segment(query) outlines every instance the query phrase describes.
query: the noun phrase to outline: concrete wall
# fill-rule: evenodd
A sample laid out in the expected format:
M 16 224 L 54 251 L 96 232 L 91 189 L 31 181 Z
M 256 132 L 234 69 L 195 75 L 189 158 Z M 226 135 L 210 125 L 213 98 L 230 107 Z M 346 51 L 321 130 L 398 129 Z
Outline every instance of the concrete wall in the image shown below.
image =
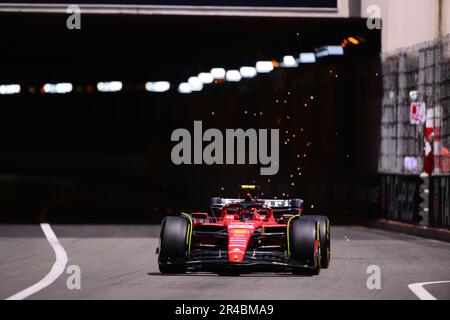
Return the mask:
M 126 6 L 108 5 L 104 6 L 92 5 L 81 5 L 82 13 L 123 14 L 135 14 L 144 15 L 148 14 L 191 15 L 253 16 L 293 17 L 306 18 L 367 18 L 370 14 L 366 9 L 373 4 L 380 8 L 383 23 L 382 32 L 382 51 L 389 53 L 403 47 L 408 47 L 425 41 L 432 40 L 440 36 L 444 36 L 450 33 L 450 0 L 338 0 L 338 10 L 318 10 L 314 9 L 300 10 L 283 9 L 271 10 L 256 8 L 249 10 L 242 10 L 242 8 L 222 9 L 204 7 L 178 8 L 169 8 L 165 6 L 146 6 L 132 5 Z M 0 4 L 0 11 L 27 12 L 56 12 L 65 13 L 68 6 L 61 4 L 55 4 L 40 6 L 29 4 Z
M 442 22 L 442 34 L 445 35 L 450 34 L 450 1 L 446 0 L 441 0 L 442 2 L 441 12 Z
M 388 53 L 403 47 L 408 47 L 426 41 L 432 40 L 441 35 L 443 36 L 450 33 L 450 1 L 445 0 L 361 0 L 361 17 L 368 17 L 367 8 L 372 5 L 379 6 L 383 23 L 382 30 L 382 51 Z

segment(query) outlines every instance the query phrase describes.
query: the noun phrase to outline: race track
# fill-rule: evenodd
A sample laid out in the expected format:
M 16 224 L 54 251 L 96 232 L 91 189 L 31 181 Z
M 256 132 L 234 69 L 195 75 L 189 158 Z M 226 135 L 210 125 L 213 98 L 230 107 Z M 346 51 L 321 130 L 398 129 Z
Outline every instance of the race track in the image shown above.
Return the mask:
M 68 256 L 68 265 L 78 265 L 81 271 L 81 289 L 67 290 L 66 281 L 70 275 L 64 272 L 50 285 L 30 295 L 27 299 L 419 299 L 407 285 L 415 283 L 450 280 L 450 244 L 437 241 L 356 226 L 336 226 L 332 228 L 332 262 L 330 268 L 321 272 L 319 276 L 296 276 L 286 273 L 262 273 L 222 276 L 210 273 L 189 273 L 185 275 L 163 275 L 158 272 L 155 250 L 158 244 L 159 225 L 54 225 L 50 225 Z M 39 224 L 33 225 L 12 225 L 2 224 L 0 228 L 0 298 L 5 299 L 38 282 L 48 274 L 55 262 L 55 255 Z M 381 271 L 381 289 L 369 290 L 366 285 L 369 265 L 378 265 Z M 426 291 L 438 299 L 450 299 L 450 283 L 425 285 Z

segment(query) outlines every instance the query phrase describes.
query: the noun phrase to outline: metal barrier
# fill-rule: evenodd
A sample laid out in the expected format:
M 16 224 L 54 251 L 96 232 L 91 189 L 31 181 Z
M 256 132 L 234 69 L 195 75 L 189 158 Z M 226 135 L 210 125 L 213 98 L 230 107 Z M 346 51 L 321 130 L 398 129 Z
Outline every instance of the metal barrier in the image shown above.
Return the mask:
M 378 169 L 379 173 L 400 174 L 421 174 L 427 159 L 433 162 L 429 173 L 437 174 L 450 173 L 450 65 L 450 34 L 444 38 L 440 38 L 434 41 L 424 43 L 407 49 L 403 49 L 396 53 L 383 57 L 383 91 L 381 129 L 381 140 Z M 425 103 L 426 114 L 422 122 L 412 123 L 412 103 Z M 408 165 L 407 159 L 411 159 L 414 165 Z M 426 158 L 425 153 L 431 153 L 432 157 Z
M 445 227 L 450 228 L 450 205 L 449 201 L 450 195 L 450 176 L 434 176 L 430 178 L 430 200 L 429 223 L 430 226 Z
M 380 197 L 381 203 L 381 211 L 384 218 L 410 223 L 417 224 L 422 220 L 422 218 L 419 213 L 420 191 L 421 180 L 418 176 L 406 175 L 383 175 L 381 178 Z

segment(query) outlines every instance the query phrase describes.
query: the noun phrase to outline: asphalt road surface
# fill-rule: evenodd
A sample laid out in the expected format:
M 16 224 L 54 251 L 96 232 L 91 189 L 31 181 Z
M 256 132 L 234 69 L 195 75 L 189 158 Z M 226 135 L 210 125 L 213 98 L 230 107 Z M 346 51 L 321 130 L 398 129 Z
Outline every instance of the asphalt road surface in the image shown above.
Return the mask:
M 156 250 L 158 243 L 159 226 L 153 225 L 50 225 L 67 255 L 68 261 L 58 276 L 47 286 L 30 295 L 26 299 L 419 299 L 407 285 L 415 283 L 442 281 L 450 281 L 450 243 L 442 242 L 379 230 L 353 226 L 337 226 L 332 228 L 332 262 L 329 269 L 323 271 L 317 276 L 295 276 L 288 273 L 259 273 L 236 275 L 218 275 L 211 273 L 189 273 L 185 275 L 163 275 L 158 272 Z M 5 299 L 41 281 L 54 266 L 56 256 L 40 225 L 5 225 L 0 225 L 0 298 Z M 424 285 L 426 292 L 438 299 L 450 299 L 450 283 Z M 369 276 L 366 269 L 372 265 L 379 266 L 381 274 L 381 289 L 369 290 L 366 283 Z M 81 289 L 67 289 L 67 281 L 70 276 L 66 271 L 69 265 L 78 265 L 81 272 Z

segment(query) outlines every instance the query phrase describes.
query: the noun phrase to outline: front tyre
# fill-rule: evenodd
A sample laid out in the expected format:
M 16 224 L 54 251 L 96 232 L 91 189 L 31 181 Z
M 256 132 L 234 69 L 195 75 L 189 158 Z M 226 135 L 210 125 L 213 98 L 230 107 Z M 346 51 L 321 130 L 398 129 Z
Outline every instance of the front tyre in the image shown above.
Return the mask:
M 174 216 L 169 216 L 163 219 L 161 228 L 160 239 L 160 247 L 158 261 L 160 273 L 186 273 L 186 265 L 185 265 L 187 254 L 187 242 L 189 222 L 185 218 Z
M 315 275 L 319 274 L 321 269 L 320 258 L 318 254 L 318 250 L 320 243 L 319 223 L 315 220 L 311 219 L 306 219 L 303 217 L 298 217 L 292 219 L 288 225 L 289 237 L 289 243 L 290 259 L 302 264 L 304 264 L 311 268 L 311 273 Z M 293 273 L 297 274 L 303 272 L 304 268 L 298 267 L 293 267 Z

